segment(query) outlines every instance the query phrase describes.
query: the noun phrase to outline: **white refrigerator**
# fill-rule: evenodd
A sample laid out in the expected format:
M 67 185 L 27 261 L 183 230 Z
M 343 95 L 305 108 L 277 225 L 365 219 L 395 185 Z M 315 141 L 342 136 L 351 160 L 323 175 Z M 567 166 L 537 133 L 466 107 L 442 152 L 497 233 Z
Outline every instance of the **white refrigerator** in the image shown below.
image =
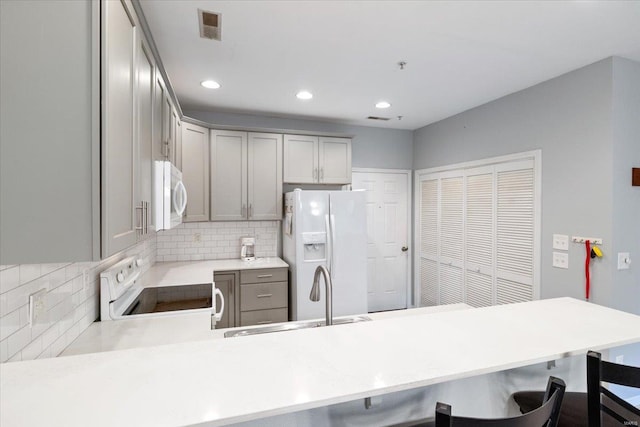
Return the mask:
M 290 312 L 291 320 L 304 320 L 324 317 L 326 292 L 321 278 L 321 299 L 317 302 L 311 301 L 309 297 L 316 268 L 320 265 L 326 266 L 330 272 L 333 284 L 333 317 L 367 313 L 367 236 L 365 202 L 365 193 L 361 191 L 308 191 L 299 189 L 285 194 L 285 217 L 283 221 L 283 254 L 285 261 L 289 264 L 291 273 Z

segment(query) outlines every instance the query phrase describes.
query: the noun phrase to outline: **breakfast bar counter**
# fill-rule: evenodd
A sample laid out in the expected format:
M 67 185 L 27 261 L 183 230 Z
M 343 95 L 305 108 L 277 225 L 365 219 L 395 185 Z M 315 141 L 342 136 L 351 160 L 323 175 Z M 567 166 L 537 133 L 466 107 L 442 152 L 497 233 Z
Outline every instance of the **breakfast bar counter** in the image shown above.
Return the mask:
M 142 426 L 223 425 L 355 400 L 533 364 L 640 341 L 640 317 L 571 298 L 558 298 L 532 302 L 391 318 L 359 323 L 225 339 L 215 339 L 7 364 L 0 365 L 0 423 L 3 427 L 20 426 L 100 426 L 131 425 Z

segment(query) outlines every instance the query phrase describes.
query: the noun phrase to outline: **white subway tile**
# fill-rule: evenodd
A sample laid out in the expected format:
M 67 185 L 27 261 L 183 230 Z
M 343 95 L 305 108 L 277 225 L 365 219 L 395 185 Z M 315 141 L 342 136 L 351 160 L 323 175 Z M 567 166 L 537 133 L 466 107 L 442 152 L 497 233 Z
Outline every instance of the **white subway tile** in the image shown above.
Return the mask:
M 5 340 L 0 341 L 0 363 L 6 362 L 9 357 L 8 350 L 8 342 L 5 338 Z
M 8 353 L 10 357 L 12 357 L 19 352 L 30 342 L 31 338 L 31 331 L 28 325 L 15 332 L 7 338 L 8 348 Z
M 20 270 L 18 266 L 14 266 L 0 271 L 0 293 L 4 293 L 13 289 L 20 285 Z
M 41 264 L 23 264 L 19 266 L 20 274 L 20 284 L 24 284 L 33 280 L 41 276 Z
M 12 334 L 20 329 L 20 311 L 21 310 L 17 309 L 7 314 L 0 318 L 0 340 L 4 340 Z
M 22 353 L 22 360 L 32 360 L 36 359 L 39 354 L 43 351 L 42 339 L 43 338 L 39 337 L 33 340 L 33 341 L 23 348 Z

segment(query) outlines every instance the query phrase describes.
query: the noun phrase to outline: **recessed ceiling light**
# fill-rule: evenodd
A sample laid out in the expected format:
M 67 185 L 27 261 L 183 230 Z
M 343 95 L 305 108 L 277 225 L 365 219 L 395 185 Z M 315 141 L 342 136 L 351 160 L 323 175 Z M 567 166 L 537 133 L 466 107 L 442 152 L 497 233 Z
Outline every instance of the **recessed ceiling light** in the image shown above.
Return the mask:
M 297 98 L 303 100 L 308 100 L 313 98 L 313 94 L 308 91 L 301 91 L 296 94 L 296 96 Z
M 375 104 L 376 108 L 383 109 L 388 108 L 392 105 L 388 102 L 384 101 L 381 101 Z
M 220 88 L 220 84 L 212 80 L 206 80 L 201 82 L 201 86 L 202 86 L 209 89 L 215 89 Z

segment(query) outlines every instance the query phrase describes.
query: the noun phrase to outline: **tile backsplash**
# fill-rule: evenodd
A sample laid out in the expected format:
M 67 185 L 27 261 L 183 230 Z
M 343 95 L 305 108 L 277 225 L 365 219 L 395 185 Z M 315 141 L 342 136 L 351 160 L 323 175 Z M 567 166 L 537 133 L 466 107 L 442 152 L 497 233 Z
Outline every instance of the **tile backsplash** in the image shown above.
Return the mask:
M 125 257 L 136 255 L 145 260 L 143 272 L 158 261 L 180 261 L 239 258 L 241 237 L 256 237 L 256 257 L 278 256 L 278 238 L 281 223 L 277 221 L 241 221 L 237 222 L 217 222 L 185 223 L 171 230 L 158 232 L 155 236 L 125 251 L 100 262 L 6 265 L 0 266 L 0 362 L 27 360 L 57 356 L 100 316 L 99 282 L 100 273 Z M 41 289 L 47 289 L 45 300 L 46 314 L 30 327 L 29 322 L 29 296 Z
M 99 317 L 99 274 L 126 256 L 137 255 L 145 260 L 144 268 L 147 269 L 155 263 L 156 253 L 156 239 L 152 237 L 123 252 L 99 262 L 44 264 L 0 265 L 0 362 L 26 360 L 56 356 L 70 344 L 82 332 Z M 29 295 L 41 289 L 48 290 L 45 298 L 46 314 L 31 326 L 29 324 Z
M 157 233 L 157 261 L 182 261 L 239 258 L 241 237 L 256 237 L 256 257 L 268 257 L 277 256 L 278 235 L 280 231 L 280 221 L 238 221 L 236 222 L 209 222 L 185 223 L 171 230 L 164 231 Z

